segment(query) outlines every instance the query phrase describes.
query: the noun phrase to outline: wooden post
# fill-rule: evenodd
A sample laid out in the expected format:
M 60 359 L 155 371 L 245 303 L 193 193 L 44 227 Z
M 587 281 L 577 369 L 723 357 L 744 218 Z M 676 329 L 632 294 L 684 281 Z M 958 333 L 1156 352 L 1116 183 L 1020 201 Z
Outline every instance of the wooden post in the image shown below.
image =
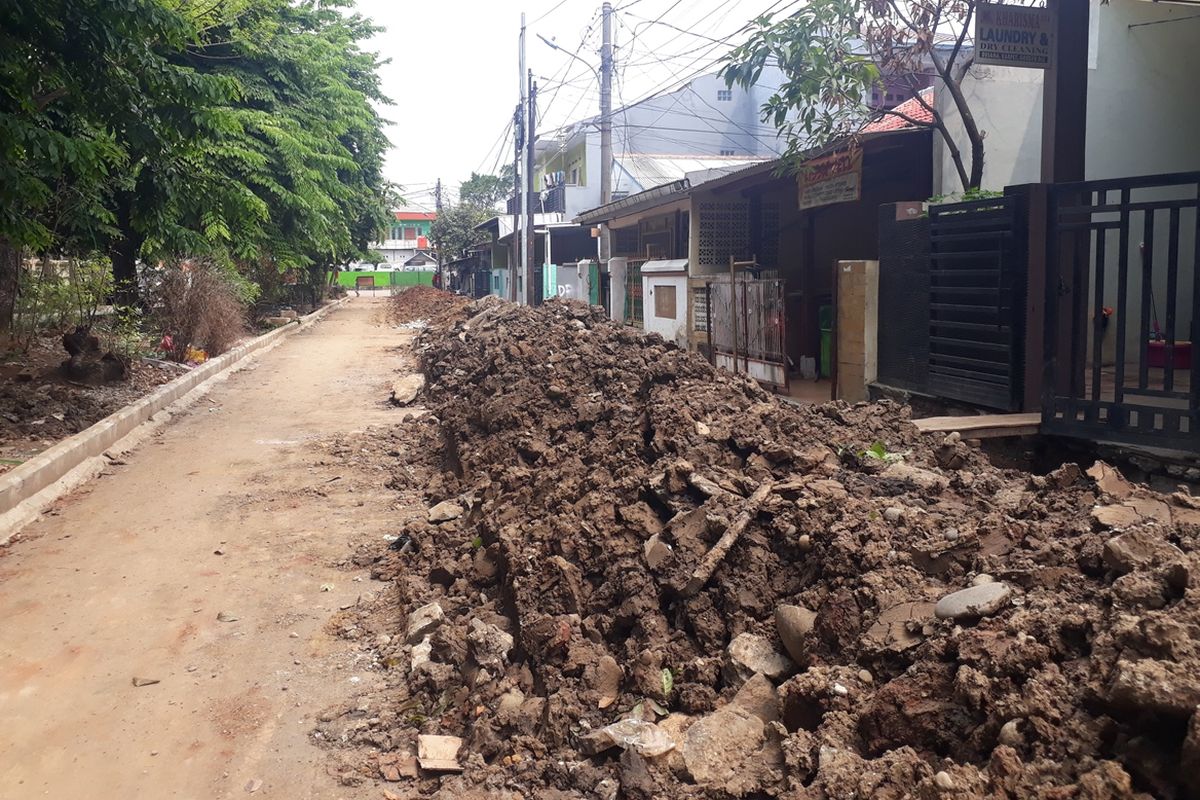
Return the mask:
M 1052 66 L 1046 70 L 1044 80 L 1042 134 L 1042 183 L 1081 182 L 1085 177 L 1085 160 L 1088 66 L 1089 0 L 1047 0 L 1047 6 L 1055 20 L 1055 51 Z
M 736 374 L 739 370 L 738 365 L 738 338 L 736 280 L 736 270 L 734 257 L 730 254 L 729 265 L 729 270 L 731 285 L 730 306 L 732 326 L 732 359 L 733 369 Z

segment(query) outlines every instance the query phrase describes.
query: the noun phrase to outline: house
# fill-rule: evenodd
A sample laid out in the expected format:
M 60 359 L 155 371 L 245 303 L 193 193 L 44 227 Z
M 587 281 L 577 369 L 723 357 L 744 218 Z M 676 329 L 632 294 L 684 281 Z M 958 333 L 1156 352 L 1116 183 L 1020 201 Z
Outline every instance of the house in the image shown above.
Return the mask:
M 807 187 L 777 159 L 734 170 L 697 173 L 581 213 L 577 221 L 609 228 L 613 257 L 609 264 L 613 316 L 708 355 L 714 361 L 784 389 L 795 376 L 829 375 L 828 357 L 822 359 L 822 322 L 833 302 L 834 262 L 844 259 L 877 259 L 879 204 L 928 198 L 932 182 L 932 150 L 929 129 L 889 120 L 864 127 L 852 145 L 812 152 L 812 165 L 845 164 L 845 170 Z M 919 117 L 921 110 L 915 101 L 905 116 Z
M 895 326 L 879 311 L 877 383 L 982 408 L 1033 414 L 1042 433 L 1200 454 L 1200 357 L 1193 357 L 1193 344 L 1200 336 L 1197 219 L 1200 202 L 1200 151 L 1193 142 L 1200 115 L 1192 80 L 1200 66 L 1200 30 L 1188 5 L 1140 0 L 1058 0 L 1037 11 L 1046 30 L 1057 30 L 1044 63 L 1028 69 L 975 63 L 962 85 L 979 127 L 986 132 L 983 186 L 1001 196 L 931 206 L 927 217 L 883 226 L 888 243 L 879 266 L 878 307 L 909 310 Z M 957 190 L 943 142 L 934 139 L 934 193 Z M 940 91 L 937 104 L 960 148 L 965 145 L 962 122 Z
M 778 68 L 767 66 L 758 85 L 748 90 L 730 88 L 718 74 L 701 75 L 679 88 L 613 111 L 613 145 L 612 194 L 614 199 L 649 189 L 691 173 L 711 169 L 731 169 L 777 157 L 783 148 L 777 131 L 759 120 L 759 110 L 781 78 Z M 535 146 L 534 184 L 541 196 L 535 199 L 539 211 L 563 214 L 569 219 L 602 203 L 598 171 L 600 162 L 600 119 L 594 116 L 539 136 Z M 512 199 L 508 210 L 511 214 L 519 201 Z
M 398 270 L 409 269 L 406 263 L 423 251 L 428 259 L 431 255 L 430 231 L 432 223 L 436 216 L 435 212 L 400 210 L 393 212 L 393 218 L 385 232 L 385 238 L 381 241 L 370 244 L 370 248 L 381 254 L 385 260 L 379 266 L 379 270 Z M 428 269 L 427 262 L 420 258 L 421 266 L 413 266 L 412 269 Z M 436 257 L 432 257 L 432 263 L 436 265 Z

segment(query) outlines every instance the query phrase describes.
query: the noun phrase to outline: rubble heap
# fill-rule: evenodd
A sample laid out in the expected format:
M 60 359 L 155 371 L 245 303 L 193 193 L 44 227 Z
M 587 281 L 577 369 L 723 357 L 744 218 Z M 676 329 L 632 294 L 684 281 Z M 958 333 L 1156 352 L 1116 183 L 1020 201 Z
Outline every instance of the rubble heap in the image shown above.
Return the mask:
M 468 797 L 726 798 L 977 797 L 1030 798 L 1182 797 L 1200 791 L 1200 620 L 1195 582 L 1200 501 L 1183 492 L 1165 497 L 1131 485 L 1101 462 L 1084 471 L 1071 463 L 1046 476 L 996 469 L 957 436 L 929 438 L 906 422 L 907 408 L 893 404 L 796 407 L 657 338 L 609 322 L 599 310 L 554 300 L 537 309 L 483 301 L 453 326 L 423 334 L 428 419 L 414 424 L 439 445 L 440 466 L 427 477 L 428 514 L 408 525 L 375 570 L 399 586 L 403 625 L 382 654 L 408 697 L 392 711 L 383 749 L 413 749 L 417 734 L 461 736 L 456 762 L 422 770 L 411 796 Z
M 389 316 L 393 323 L 400 324 L 421 321 L 437 325 L 443 325 L 460 316 L 469 302 L 466 298 L 447 291 L 429 286 L 417 285 L 404 289 L 396 294 L 390 299 Z

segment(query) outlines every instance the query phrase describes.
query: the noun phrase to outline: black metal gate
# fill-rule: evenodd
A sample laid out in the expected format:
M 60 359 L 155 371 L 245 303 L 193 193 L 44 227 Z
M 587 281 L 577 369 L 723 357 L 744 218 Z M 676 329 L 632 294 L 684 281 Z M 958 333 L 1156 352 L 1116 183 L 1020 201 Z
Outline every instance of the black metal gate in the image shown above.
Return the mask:
M 1047 265 L 1046 331 L 1047 338 L 1043 393 L 1043 432 L 1200 452 L 1200 360 L 1192 347 L 1200 336 L 1195 310 L 1200 304 L 1200 246 L 1200 172 L 1054 185 L 1050 190 Z
M 930 208 L 930 227 L 928 385 L 930 394 L 995 409 L 1017 410 L 1022 402 L 1024 362 L 1023 343 L 1026 272 L 1026 214 L 1022 195 L 1006 196 L 959 203 L 937 205 Z M 887 309 L 880 308 L 881 337 L 885 332 Z

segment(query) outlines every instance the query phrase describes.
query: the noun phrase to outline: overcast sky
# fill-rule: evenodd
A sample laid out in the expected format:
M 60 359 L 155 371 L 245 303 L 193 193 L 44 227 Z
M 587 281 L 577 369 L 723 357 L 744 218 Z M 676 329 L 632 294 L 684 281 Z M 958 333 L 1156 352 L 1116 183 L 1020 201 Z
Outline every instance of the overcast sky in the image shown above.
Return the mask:
M 473 171 L 492 172 L 512 157 L 512 137 L 505 135 L 518 98 L 518 37 L 522 10 L 528 21 L 528 64 L 539 83 L 540 131 L 598 113 L 599 87 L 588 66 L 538 40 L 539 33 L 599 69 L 600 0 L 439 0 L 418 4 L 394 0 L 355 0 L 358 10 L 386 29 L 372 44 L 390 62 L 382 70 L 383 88 L 396 104 L 382 111 L 394 124 L 388 129 L 392 144 L 387 163 L 387 178 L 403 186 L 412 206 L 432 206 L 432 185 L 440 177 L 450 194 Z M 616 55 L 615 107 L 679 84 L 716 61 L 729 45 L 715 40 L 739 41 L 745 35 L 737 33 L 750 19 L 769 9 L 784 10 L 799 4 L 785 0 L 613 0 Z

